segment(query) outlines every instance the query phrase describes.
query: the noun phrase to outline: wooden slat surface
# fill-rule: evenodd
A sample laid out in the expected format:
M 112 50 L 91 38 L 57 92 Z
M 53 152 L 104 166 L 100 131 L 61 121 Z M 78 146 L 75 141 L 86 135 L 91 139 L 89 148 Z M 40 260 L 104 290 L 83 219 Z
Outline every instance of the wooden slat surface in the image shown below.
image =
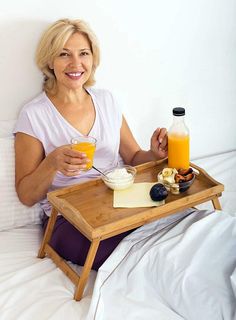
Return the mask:
M 101 179 L 98 179 L 81 184 L 75 185 L 71 187 L 60 189 L 49 193 L 48 198 L 58 211 L 62 212 L 65 217 L 91 240 L 98 237 L 103 239 L 115 234 L 125 231 L 166 215 L 191 207 L 203 202 L 217 198 L 224 189 L 223 185 L 212 178 L 203 170 L 193 164 L 190 164 L 200 171 L 191 187 L 184 193 L 177 195 L 173 195 L 169 193 L 165 204 L 159 207 L 145 208 L 113 208 L 113 191 L 106 186 Z M 135 182 L 156 182 L 158 172 L 168 165 L 166 161 L 162 161 L 152 162 L 136 167 L 138 172 L 136 177 Z

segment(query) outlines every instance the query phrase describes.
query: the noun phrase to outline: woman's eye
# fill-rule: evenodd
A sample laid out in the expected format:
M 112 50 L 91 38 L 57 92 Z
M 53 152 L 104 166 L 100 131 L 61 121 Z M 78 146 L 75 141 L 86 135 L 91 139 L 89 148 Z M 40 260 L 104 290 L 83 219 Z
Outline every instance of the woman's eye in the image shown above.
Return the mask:
M 62 52 L 62 54 L 61 52 L 59 56 L 62 57 L 66 57 L 70 55 L 66 52 Z
M 83 51 L 82 53 L 81 51 L 81 56 L 84 56 L 89 55 L 89 52 Z

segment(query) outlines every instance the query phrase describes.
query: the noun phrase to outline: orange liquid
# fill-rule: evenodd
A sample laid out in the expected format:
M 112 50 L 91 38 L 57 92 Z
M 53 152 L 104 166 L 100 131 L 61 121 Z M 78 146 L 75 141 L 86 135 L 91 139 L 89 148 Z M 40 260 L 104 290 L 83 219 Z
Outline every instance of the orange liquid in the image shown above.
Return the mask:
M 172 134 L 168 135 L 168 167 L 173 168 L 179 169 L 180 168 L 189 168 L 190 163 L 189 152 L 189 136 L 187 135 L 179 135 Z
M 72 149 L 85 153 L 88 159 L 89 157 L 90 161 L 86 166 L 86 170 L 92 169 L 91 168 L 93 164 L 93 159 L 95 151 L 96 145 L 90 142 L 81 142 L 77 144 L 72 144 Z

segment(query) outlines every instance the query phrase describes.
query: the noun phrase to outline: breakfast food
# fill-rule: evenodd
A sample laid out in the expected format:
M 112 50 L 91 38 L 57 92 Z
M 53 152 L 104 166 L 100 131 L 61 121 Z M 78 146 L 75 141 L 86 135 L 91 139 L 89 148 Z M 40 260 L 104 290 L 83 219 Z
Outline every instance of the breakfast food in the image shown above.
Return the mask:
M 174 183 L 176 182 L 175 179 L 176 174 L 178 174 L 178 171 L 174 168 L 165 168 L 162 170 L 161 177 L 162 175 L 162 180 L 169 183 Z
M 170 191 L 174 194 L 178 194 L 187 190 L 190 186 L 193 181 L 195 176 L 192 168 L 190 167 L 186 169 L 181 168 L 177 170 L 176 168 L 164 168 L 158 175 L 158 182 L 163 183 L 169 192 Z
M 160 172 L 158 179 L 168 183 L 176 183 L 190 181 L 193 177 L 194 175 L 193 170 L 192 168 L 184 169 L 178 169 L 178 170 L 174 168 L 164 168 L 161 173 Z
M 131 187 L 134 182 L 135 177 L 136 173 L 136 169 L 134 167 L 126 165 L 121 166 L 123 167 L 118 167 L 106 170 L 102 176 L 101 178 L 108 187 L 113 190 L 123 190 L 128 188 Z
M 160 201 L 164 200 L 168 196 L 168 192 L 164 185 L 160 183 L 156 183 L 158 184 L 153 185 L 150 191 L 150 196 L 153 201 Z
M 193 174 L 193 169 L 191 168 L 187 168 L 189 169 L 178 169 L 178 172 L 175 177 L 175 182 L 182 182 L 189 181 L 193 178 L 194 172 Z
M 127 172 L 128 171 L 124 168 L 117 168 L 112 171 L 108 173 L 107 172 L 107 177 L 112 180 L 120 180 L 132 178 L 132 174 Z

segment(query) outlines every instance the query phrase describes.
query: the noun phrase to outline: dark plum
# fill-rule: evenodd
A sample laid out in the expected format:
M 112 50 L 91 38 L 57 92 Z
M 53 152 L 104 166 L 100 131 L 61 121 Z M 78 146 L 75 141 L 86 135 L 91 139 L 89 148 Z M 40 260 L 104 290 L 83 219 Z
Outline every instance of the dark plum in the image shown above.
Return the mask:
M 153 185 L 151 189 L 150 188 L 150 193 L 149 193 L 152 200 L 155 201 L 160 201 L 164 200 L 168 196 L 168 192 L 166 188 L 163 184 L 159 183 L 156 183 L 158 184 Z

